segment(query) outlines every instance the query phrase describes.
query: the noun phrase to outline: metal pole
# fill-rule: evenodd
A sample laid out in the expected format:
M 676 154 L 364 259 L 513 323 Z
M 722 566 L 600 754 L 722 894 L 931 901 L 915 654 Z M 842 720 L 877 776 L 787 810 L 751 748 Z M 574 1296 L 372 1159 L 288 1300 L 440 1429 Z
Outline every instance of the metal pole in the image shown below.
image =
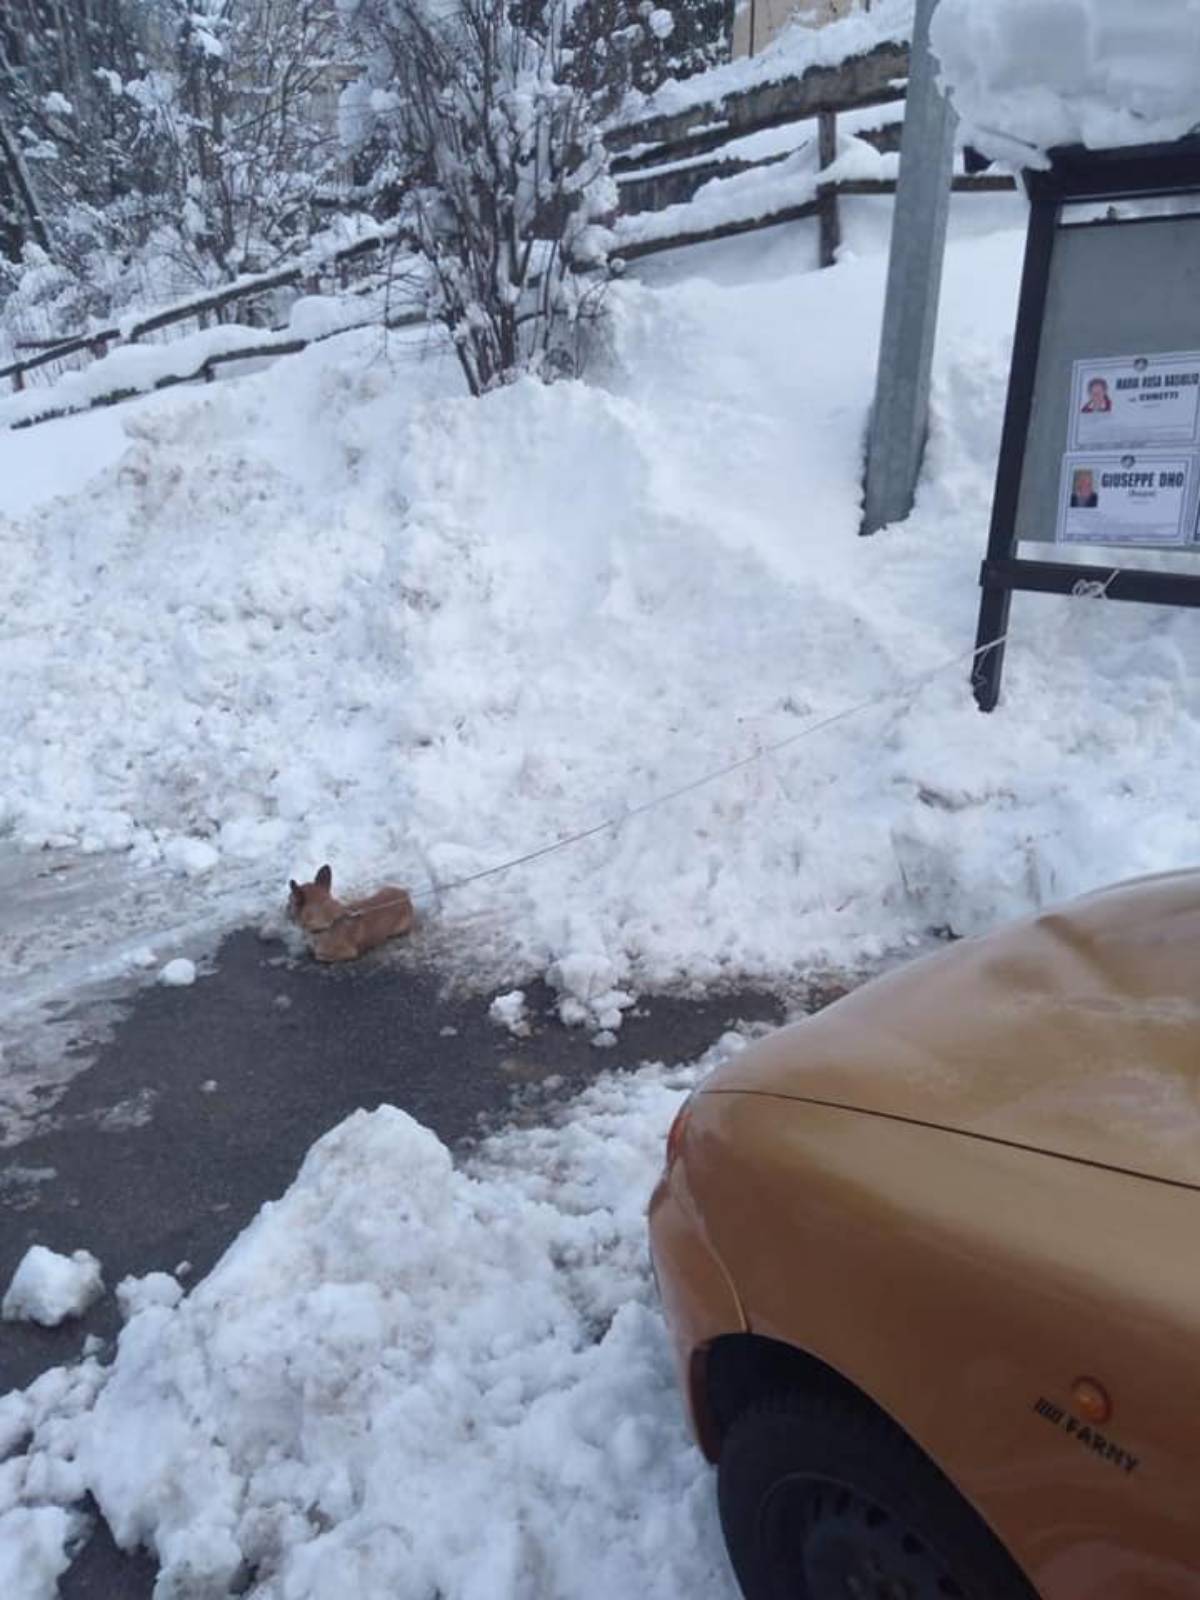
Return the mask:
M 916 0 L 910 67 L 877 382 L 869 436 L 862 533 L 871 534 L 890 523 L 902 520 L 911 512 L 927 433 L 930 383 L 952 183 L 957 115 L 937 86 L 935 61 L 930 49 L 930 24 L 938 0 Z

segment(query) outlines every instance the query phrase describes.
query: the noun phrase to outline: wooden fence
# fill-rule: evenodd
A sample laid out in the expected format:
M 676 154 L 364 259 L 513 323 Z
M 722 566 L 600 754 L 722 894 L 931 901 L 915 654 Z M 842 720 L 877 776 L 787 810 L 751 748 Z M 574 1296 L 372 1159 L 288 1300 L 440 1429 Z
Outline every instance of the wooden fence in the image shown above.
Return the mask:
M 316 262 L 309 262 L 254 276 L 248 276 L 212 292 L 187 299 L 138 320 L 51 342 L 37 344 L 37 353 L 0 368 L 0 381 L 8 379 L 16 392 L 26 388 L 26 375 L 46 366 L 81 354 L 92 359 L 102 359 L 114 345 L 135 344 L 157 331 L 194 320 L 203 328 L 210 316 L 220 316 L 226 307 L 260 297 L 277 289 L 295 286 L 316 292 L 322 280 L 335 279 L 339 287 L 346 288 L 353 270 L 396 242 L 395 236 L 387 232 L 360 240 Z M 270 347 L 281 354 L 281 345 Z M 233 360 L 231 355 L 215 359 Z
M 762 214 L 706 226 L 700 221 L 663 236 L 630 240 L 619 247 L 626 260 L 813 217 L 820 226 L 820 265 L 833 265 L 841 238 L 839 197 L 895 194 L 894 178 L 851 178 L 822 182 L 820 176 L 837 160 L 839 115 L 904 102 L 908 67 L 908 46 L 890 42 L 833 67 L 813 67 L 793 79 L 748 87 L 674 113 L 654 115 L 610 129 L 606 135 L 621 199 L 621 216 L 642 215 L 685 205 L 710 181 L 777 165 L 816 139 L 818 174 L 813 197 L 783 204 Z M 810 138 L 791 150 L 753 158 L 724 148 L 751 134 L 802 122 L 814 125 Z M 1016 183 L 1008 174 L 987 172 L 954 177 L 955 192 L 976 193 L 1012 191 Z M 904 121 L 898 116 L 856 134 L 882 154 L 898 151 Z

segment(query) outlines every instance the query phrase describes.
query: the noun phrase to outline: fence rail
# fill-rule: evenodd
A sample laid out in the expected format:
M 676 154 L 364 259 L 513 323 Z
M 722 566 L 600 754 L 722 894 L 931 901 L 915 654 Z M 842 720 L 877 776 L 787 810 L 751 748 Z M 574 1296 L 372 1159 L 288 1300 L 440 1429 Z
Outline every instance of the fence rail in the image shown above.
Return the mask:
M 15 392 L 24 390 L 26 374 L 81 353 L 96 359 L 102 359 L 113 345 L 134 344 L 159 330 L 195 319 L 199 321 L 238 302 L 259 297 L 280 288 L 308 285 L 315 290 L 321 280 L 336 273 L 341 287 L 346 287 L 348 269 L 355 263 L 397 242 L 397 235 L 386 232 L 360 240 L 314 262 L 306 262 L 241 279 L 216 291 L 179 302 L 131 323 L 124 323 L 40 345 L 38 353 L 0 368 L 0 380 L 9 379 Z
M 812 197 L 790 197 L 773 210 L 706 224 L 697 211 L 694 227 L 683 217 L 677 233 L 638 238 L 634 229 L 619 251 L 626 261 L 693 244 L 704 243 L 796 220 L 817 218 L 820 231 L 819 257 L 822 267 L 834 264 L 841 239 L 839 204 L 841 197 L 895 194 L 894 177 L 822 179 L 838 159 L 838 116 L 904 102 L 909 60 L 908 45 L 888 43 L 834 66 L 813 67 L 793 79 L 736 90 L 672 114 L 654 114 L 609 130 L 607 136 L 625 220 L 688 205 L 707 183 L 778 165 L 817 142 L 817 169 Z M 736 141 L 769 129 L 801 123 L 813 123 L 813 132 L 789 149 L 758 156 L 742 155 Z M 854 133 L 882 154 L 897 152 L 904 120 L 899 115 Z M 953 180 L 956 193 L 992 193 L 1015 189 L 1015 179 L 1003 173 L 963 174 Z
M 423 325 L 428 321 L 423 313 L 408 313 L 384 318 L 376 317 L 345 325 L 307 338 L 271 339 L 225 351 L 214 352 L 185 370 L 162 375 L 148 388 L 118 386 L 82 404 L 54 406 L 51 402 L 45 411 L 10 424 L 11 429 L 20 430 L 88 410 L 107 407 L 153 392 L 187 383 L 215 381 L 219 367 L 249 360 L 268 359 L 295 354 L 327 339 L 369 327 L 397 330 Z
M 630 241 L 621 245 L 618 254 L 627 262 L 670 250 L 716 241 L 790 222 L 828 216 L 831 203 L 843 197 L 895 195 L 896 179 L 875 179 L 848 179 L 820 186 L 813 198 L 752 216 L 709 225 L 699 223 L 693 228 L 684 227 L 672 234 Z M 1000 174 L 956 175 L 952 183 L 955 193 L 993 193 L 1014 191 L 1016 186 L 1012 177 Z M 822 234 L 820 263 L 823 267 L 832 265 L 837 246 L 839 227 L 826 222 Z
M 674 113 L 655 114 L 608 128 L 605 136 L 616 175 L 662 162 L 664 149 L 671 150 L 671 160 L 707 153 L 732 139 L 791 123 L 815 118 L 822 112 L 840 112 L 896 102 L 904 98 L 909 56 L 907 44 L 886 43 L 834 66 L 815 66 L 796 77 L 737 90 Z

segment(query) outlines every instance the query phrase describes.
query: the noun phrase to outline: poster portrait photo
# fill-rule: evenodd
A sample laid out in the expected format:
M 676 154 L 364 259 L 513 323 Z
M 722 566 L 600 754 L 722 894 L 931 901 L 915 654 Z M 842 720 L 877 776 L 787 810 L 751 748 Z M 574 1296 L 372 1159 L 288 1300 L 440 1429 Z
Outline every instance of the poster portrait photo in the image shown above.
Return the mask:
M 1071 509 L 1094 509 L 1098 507 L 1099 500 L 1094 471 L 1091 467 L 1080 467 L 1073 471 L 1071 484 L 1070 505 Z

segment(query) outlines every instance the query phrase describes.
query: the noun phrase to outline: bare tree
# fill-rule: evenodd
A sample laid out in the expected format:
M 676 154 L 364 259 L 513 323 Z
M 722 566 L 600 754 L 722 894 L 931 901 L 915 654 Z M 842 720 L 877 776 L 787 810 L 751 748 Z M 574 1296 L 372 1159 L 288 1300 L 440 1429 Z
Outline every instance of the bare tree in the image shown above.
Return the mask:
M 39 193 L 43 228 L 34 235 L 44 248 L 46 214 L 61 214 L 74 205 L 102 208 L 137 185 L 137 108 L 119 93 L 127 76 L 138 73 L 142 59 L 142 14 L 132 0 L 6 0 L 0 15 L 0 109 L 9 130 L 9 160 L 26 170 L 28 185 Z
M 53 320 L 52 298 L 65 318 L 106 313 L 127 294 L 174 292 L 189 283 L 218 281 L 273 264 L 303 247 L 317 224 L 312 199 L 340 162 L 331 71 L 337 38 L 336 0 L 0 0 L 0 174 L 0 248 L 18 261 L 31 241 L 52 257 L 58 276 L 47 273 L 44 258 L 34 262 L 41 314 Z
M 238 272 L 264 269 L 295 250 L 312 230 L 312 197 L 337 162 L 338 150 L 328 94 L 337 34 L 334 0 L 156 0 L 163 52 L 172 58 L 167 70 L 148 76 L 140 98 L 157 135 L 165 167 L 160 190 L 176 210 L 181 254 L 197 276 L 234 277 Z
M 605 221 L 616 205 L 606 155 L 586 94 L 564 81 L 568 52 L 563 36 L 566 8 L 556 0 L 535 26 L 518 26 L 504 0 L 466 0 L 451 14 L 413 0 L 361 0 L 348 11 L 352 38 L 373 69 L 345 98 L 351 140 L 374 154 L 377 186 L 388 191 L 411 244 L 426 263 L 428 313 L 448 329 L 471 394 L 479 395 L 525 370 L 548 376 L 579 371 L 589 330 L 599 313 L 607 274 Z
M 0 253 L 13 262 L 19 262 L 26 244 L 31 240 L 44 250 L 49 252 L 50 240 L 41 206 L 33 186 L 19 145 L 6 126 L 4 110 L 0 105 Z
M 571 49 L 566 71 L 570 81 L 586 90 L 596 111 L 605 117 L 616 111 L 630 91 L 650 94 L 667 78 L 686 78 L 728 59 L 732 25 L 732 0 L 673 0 L 668 6 L 653 0 L 575 0 L 567 26 L 567 42 Z M 522 0 L 527 7 L 539 8 L 545 0 Z

